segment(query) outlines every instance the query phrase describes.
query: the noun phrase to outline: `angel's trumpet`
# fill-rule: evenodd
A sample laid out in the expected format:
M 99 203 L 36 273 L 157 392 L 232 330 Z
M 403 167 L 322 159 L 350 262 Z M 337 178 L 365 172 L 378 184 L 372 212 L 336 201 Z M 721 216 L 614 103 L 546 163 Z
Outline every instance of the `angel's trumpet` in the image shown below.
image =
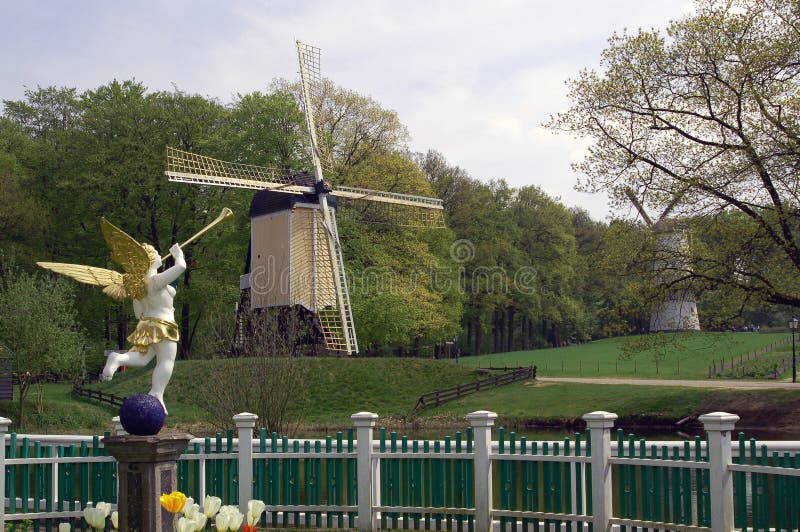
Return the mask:
M 233 217 L 233 211 L 226 206 L 221 212 L 220 215 L 209 224 L 180 245 L 181 249 L 182 248 L 195 241 L 215 226 L 229 218 Z M 162 262 L 166 260 L 171 255 L 168 253 L 161 258 Z

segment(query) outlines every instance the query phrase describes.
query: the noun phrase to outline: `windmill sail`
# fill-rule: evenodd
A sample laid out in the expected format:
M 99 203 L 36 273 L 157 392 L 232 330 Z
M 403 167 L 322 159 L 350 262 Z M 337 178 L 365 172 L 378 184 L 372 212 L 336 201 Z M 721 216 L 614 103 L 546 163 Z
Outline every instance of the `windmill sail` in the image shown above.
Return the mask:
M 334 280 L 339 318 L 337 322 L 341 330 L 342 342 L 347 353 L 357 352 L 357 345 L 350 306 L 349 295 L 335 220 L 335 215 L 329 207 L 327 194 L 322 187 L 323 192 L 319 193 L 319 201 L 324 219 L 324 225 L 328 235 L 327 241 L 329 249 L 330 263 Z M 308 130 L 311 142 L 311 152 L 317 184 L 323 184 L 323 175 L 312 100 L 312 88 L 321 84 L 320 67 L 320 49 L 308 45 L 296 40 L 300 70 L 303 99 Z
M 283 171 L 273 168 L 229 162 L 167 146 L 166 151 L 166 168 L 165 173 L 171 181 L 197 184 L 262 190 L 267 189 L 296 194 L 310 194 L 315 192 L 314 187 L 297 185 L 295 181 Z

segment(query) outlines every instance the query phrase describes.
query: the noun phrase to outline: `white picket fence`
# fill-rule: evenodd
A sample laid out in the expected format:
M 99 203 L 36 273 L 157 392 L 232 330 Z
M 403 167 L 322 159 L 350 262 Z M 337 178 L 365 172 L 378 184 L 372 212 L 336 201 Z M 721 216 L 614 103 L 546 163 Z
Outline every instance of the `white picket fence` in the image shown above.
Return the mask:
M 254 493 L 254 464 L 260 460 L 355 459 L 357 483 L 357 503 L 334 506 L 324 504 L 272 505 L 267 508 L 268 516 L 279 515 L 284 525 L 348 528 L 356 528 L 360 531 L 380 530 L 386 514 L 404 516 L 391 521 L 396 528 L 432 529 L 441 525 L 431 519 L 410 520 L 409 515 L 454 514 L 469 517 L 476 532 L 507 529 L 523 530 L 534 521 L 559 529 L 588 530 L 591 523 L 594 530 L 618 530 L 622 527 L 637 527 L 648 530 L 685 530 L 726 532 L 734 530 L 734 473 L 745 473 L 750 480 L 755 475 L 775 475 L 787 478 L 800 477 L 800 468 L 733 463 L 739 449 L 730 442 L 738 415 L 716 412 L 699 417 L 709 437 L 697 445 L 700 455 L 677 460 L 639 456 L 625 442 L 621 453 L 611 434 L 617 415 L 599 410 L 583 416 L 591 435 L 591 454 L 586 456 L 586 441 L 569 455 L 520 453 L 511 454 L 491 437 L 497 414 L 480 410 L 466 416 L 473 433 L 471 452 L 403 452 L 382 450 L 373 433 L 379 416 L 368 411 L 352 415 L 356 438 L 351 452 L 285 451 L 271 448 L 269 441 L 265 452 L 259 452 L 259 441 L 254 434 L 257 417 L 246 412 L 233 417 L 239 437 L 234 439 L 232 452 L 186 454 L 181 458 L 198 464 L 199 500 L 206 494 L 206 471 L 218 460 L 235 460 L 238 465 L 238 501 L 244 512 Z M 613 466 L 626 466 L 709 471 L 710 482 L 710 527 L 699 526 L 696 519 L 702 509 L 693 506 L 694 524 L 690 525 L 625 518 L 613 514 Z M 381 462 L 392 460 L 422 460 L 426 459 L 449 459 L 472 463 L 474 506 L 453 508 L 386 505 L 381 496 Z M 572 485 L 569 495 L 571 513 L 541 512 L 499 508 L 494 499 L 493 483 L 498 477 L 495 469 L 507 463 L 520 461 L 526 463 L 567 463 L 572 478 L 587 479 L 581 486 Z M 52 493 L 47 494 L 51 501 L 59 501 L 58 484 L 59 466 L 68 463 L 102 463 L 114 460 L 108 457 L 4 458 L 8 452 L 0 454 L 0 493 L 5 494 L 6 467 L 52 463 Z M 29 501 L 27 512 L 6 513 L 10 502 L 6 496 L 0 515 L 0 531 L 9 521 L 72 518 L 80 516 L 80 503 L 71 511 L 41 511 L 43 501 Z M 30 440 L 50 444 L 78 444 L 91 441 L 91 437 L 27 435 Z M 774 453 L 798 453 L 800 442 L 759 442 Z M 660 450 L 685 443 L 684 442 L 647 442 L 648 449 L 660 457 Z M 7 433 L 10 421 L 0 417 L 0 433 Z M 195 438 L 189 445 L 202 444 L 204 440 Z M 509 517 L 516 520 L 512 526 L 507 523 Z M 592 511 L 587 511 L 590 494 Z M 9 445 L 9 434 L 3 440 Z M 331 512 L 340 514 L 330 519 Z

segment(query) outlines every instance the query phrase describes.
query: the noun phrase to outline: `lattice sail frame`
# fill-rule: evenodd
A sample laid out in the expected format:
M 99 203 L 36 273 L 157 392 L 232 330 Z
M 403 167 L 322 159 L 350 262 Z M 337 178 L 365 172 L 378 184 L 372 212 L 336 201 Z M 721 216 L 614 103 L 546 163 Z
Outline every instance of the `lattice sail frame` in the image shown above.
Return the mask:
M 166 151 L 166 168 L 165 173 L 171 181 L 207 185 L 241 188 L 256 190 L 277 190 L 288 193 L 301 194 L 315 193 L 313 187 L 296 185 L 290 176 L 280 169 L 224 161 L 203 155 L 174 148 L 167 146 Z
M 261 190 L 265 189 L 292 194 L 315 194 L 315 188 L 308 186 L 296 185 L 291 178 L 279 169 L 224 161 L 203 155 L 168 147 L 166 151 L 166 174 L 170 181 L 206 185 Z M 336 187 L 329 193 L 338 199 L 341 206 L 353 208 L 360 211 L 365 217 L 362 221 L 377 223 L 386 223 L 409 227 L 430 228 L 444 228 L 443 208 L 441 199 L 422 196 L 350 187 Z
M 353 320 L 349 295 L 335 219 L 335 213 L 329 208 L 327 187 L 323 187 L 317 196 L 324 220 L 323 225 L 328 237 L 326 241 L 329 253 L 329 262 L 334 281 L 336 300 L 336 310 L 338 310 L 341 333 L 348 354 L 358 351 L 354 328 L 352 326 Z M 320 49 L 306 44 L 296 41 L 301 80 L 302 94 L 308 131 L 311 143 L 312 160 L 317 184 L 323 184 L 322 156 L 317 135 L 314 108 L 312 103 L 312 92 L 321 85 L 320 64 Z
M 352 319 L 343 321 L 348 329 L 346 334 L 343 328 L 339 302 L 336 291 L 338 287 L 330 254 L 331 247 L 328 242 L 330 234 L 326 227 L 321 209 L 316 206 L 299 204 L 292 210 L 290 251 L 292 268 L 290 272 L 291 304 L 304 306 L 316 312 L 319 319 L 326 348 L 333 351 L 358 352 L 358 346 Z M 345 293 L 341 299 L 349 306 L 349 294 Z M 344 313 L 346 317 L 351 317 L 348 306 Z M 341 256 L 332 259 L 341 261 Z M 338 272 L 344 271 L 343 267 L 339 267 Z
M 312 145 L 313 155 L 324 169 L 330 170 L 333 166 L 331 140 L 326 132 L 327 116 L 323 111 L 326 97 L 326 83 L 321 74 L 321 49 L 299 41 L 296 41 L 303 93 L 302 102 Z

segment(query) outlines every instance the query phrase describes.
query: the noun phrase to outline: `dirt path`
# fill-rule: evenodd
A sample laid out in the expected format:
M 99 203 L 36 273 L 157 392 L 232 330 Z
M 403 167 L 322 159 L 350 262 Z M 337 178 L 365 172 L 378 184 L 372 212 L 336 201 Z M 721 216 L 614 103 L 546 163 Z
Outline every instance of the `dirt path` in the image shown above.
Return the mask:
M 656 379 L 637 379 L 609 378 L 537 377 L 537 381 L 541 382 L 564 383 L 602 384 L 615 385 L 671 386 L 680 387 L 721 388 L 754 389 L 793 389 L 800 390 L 800 383 L 795 383 L 784 381 L 755 381 L 733 380 L 678 380 Z

